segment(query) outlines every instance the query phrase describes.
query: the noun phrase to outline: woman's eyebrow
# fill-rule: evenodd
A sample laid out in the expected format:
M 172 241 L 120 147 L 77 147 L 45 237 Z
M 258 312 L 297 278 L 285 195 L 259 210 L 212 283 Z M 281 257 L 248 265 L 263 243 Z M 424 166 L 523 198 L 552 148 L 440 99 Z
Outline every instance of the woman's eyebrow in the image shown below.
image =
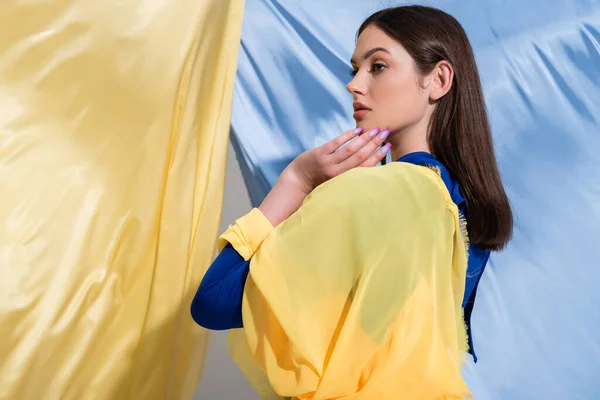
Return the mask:
M 376 47 L 366 52 L 363 56 L 363 60 L 367 59 L 368 58 L 375 53 L 379 51 L 382 51 L 387 53 L 390 54 L 390 53 L 387 49 L 380 47 Z M 355 64 L 356 63 L 354 59 L 351 59 L 351 64 Z

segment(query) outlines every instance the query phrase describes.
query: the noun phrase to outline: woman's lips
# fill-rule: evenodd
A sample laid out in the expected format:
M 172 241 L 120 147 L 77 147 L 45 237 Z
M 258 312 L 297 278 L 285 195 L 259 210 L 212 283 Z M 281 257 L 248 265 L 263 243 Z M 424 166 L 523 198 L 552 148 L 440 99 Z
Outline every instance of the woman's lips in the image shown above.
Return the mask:
M 364 118 L 371 110 L 367 109 L 359 109 L 361 110 L 357 110 L 353 115 L 353 117 L 356 121 L 357 120 Z

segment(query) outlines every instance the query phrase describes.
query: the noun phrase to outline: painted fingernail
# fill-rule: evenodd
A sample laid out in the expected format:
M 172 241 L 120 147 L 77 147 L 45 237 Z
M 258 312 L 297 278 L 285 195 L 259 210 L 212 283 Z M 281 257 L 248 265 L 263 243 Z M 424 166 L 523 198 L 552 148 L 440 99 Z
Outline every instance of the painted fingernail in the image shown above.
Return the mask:
M 383 130 L 379 136 L 380 141 L 381 140 L 385 140 L 388 136 L 390 132 L 390 130 L 389 129 L 385 129 L 384 132 Z
M 354 134 L 359 134 L 365 129 L 362 127 L 360 127 L 354 130 Z
M 387 154 L 389 150 L 391 147 L 391 143 L 387 143 L 380 149 L 382 150 L 380 150 L 382 154 Z
M 374 137 L 380 132 L 380 128 L 376 128 L 372 130 L 369 134 L 370 137 Z

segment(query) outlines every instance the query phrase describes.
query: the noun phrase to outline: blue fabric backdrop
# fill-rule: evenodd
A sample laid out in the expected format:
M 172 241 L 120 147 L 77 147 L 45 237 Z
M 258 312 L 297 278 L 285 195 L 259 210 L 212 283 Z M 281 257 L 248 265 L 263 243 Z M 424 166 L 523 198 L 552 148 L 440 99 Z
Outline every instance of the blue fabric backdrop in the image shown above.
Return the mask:
M 600 399 L 600 289 L 600 52 L 600 0 L 507 0 L 423 2 L 444 9 L 459 19 L 470 37 L 477 56 L 493 130 L 500 167 L 515 212 L 516 228 L 513 240 L 506 251 L 492 256 L 479 290 L 473 318 L 475 343 L 480 361 L 466 365 L 464 372 L 476 399 Z M 285 166 L 302 151 L 319 145 L 353 126 L 351 96 L 345 91 L 357 27 L 371 12 L 403 2 L 376 2 L 360 0 L 246 0 L 244 21 L 232 121 L 232 138 L 253 204 L 258 205 Z

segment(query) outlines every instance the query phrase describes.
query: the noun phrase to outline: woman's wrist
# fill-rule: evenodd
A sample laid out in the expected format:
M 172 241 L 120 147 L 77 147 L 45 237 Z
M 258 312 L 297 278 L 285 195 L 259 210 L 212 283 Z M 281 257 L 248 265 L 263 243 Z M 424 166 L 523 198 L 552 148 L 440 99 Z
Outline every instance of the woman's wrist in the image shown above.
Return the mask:
M 300 180 L 291 168 L 286 168 L 264 200 L 259 207 L 260 212 L 269 220 L 269 222 L 275 227 L 286 219 L 298 209 L 306 197 L 311 191 L 310 186 Z

